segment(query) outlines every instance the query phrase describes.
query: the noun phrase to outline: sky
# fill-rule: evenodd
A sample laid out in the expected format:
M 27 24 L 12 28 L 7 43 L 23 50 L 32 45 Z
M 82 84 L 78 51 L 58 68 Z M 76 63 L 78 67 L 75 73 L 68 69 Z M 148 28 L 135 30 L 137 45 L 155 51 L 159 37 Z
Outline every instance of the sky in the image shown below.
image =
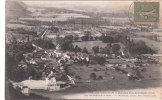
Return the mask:
M 32 6 L 47 7 L 59 7 L 78 10 L 82 10 L 95 11 L 101 11 L 105 12 L 110 11 L 116 11 L 125 10 L 129 10 L 129 7 L 132 3 L 132 1 L 22 1 L 26 4 Z

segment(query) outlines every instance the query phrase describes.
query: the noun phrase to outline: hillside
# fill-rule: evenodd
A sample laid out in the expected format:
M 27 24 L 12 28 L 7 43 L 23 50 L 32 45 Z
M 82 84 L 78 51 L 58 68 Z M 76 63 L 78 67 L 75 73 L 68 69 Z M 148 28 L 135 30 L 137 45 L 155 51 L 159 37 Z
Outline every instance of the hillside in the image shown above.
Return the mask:
M 30 12 L 26 10 L 27 6 L 27 4 L 26 6 L 23 2 L 13 1 L 7 1 L 6 4 L 6 17 L 29 17 L 30 16 Z

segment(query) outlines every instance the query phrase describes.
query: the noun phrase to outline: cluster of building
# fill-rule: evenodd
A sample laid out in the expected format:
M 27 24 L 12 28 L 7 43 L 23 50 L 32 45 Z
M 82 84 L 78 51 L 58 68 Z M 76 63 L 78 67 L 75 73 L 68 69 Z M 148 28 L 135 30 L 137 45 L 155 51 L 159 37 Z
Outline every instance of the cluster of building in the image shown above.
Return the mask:
M 27 68 L 28 66 L 26 65 L 30 64 L 39 66 L 38 64 L 41 62 L 46 62 L 44 65 L 44 69 L 49 69 L 48 72 L 44 71 L 42 73 L 42 83 L 43 89 L 45 85 L 46 86 L 45 89 L 50 89 L 50 90 L 54 89 L 55 90 L 59 90 L 61 86 L 62 85 L 67 86 L 71 85 L 75 85 L 74 79 L 68 75 L 66 73 L 66 66 L 73 65 L 71 64 L 78 63 L 88 65 L 92 62 L 96 62 L 96 58 L 99 57 L 104 57 L 106 62 L 105 65 L 107 68 L 108 69 L 113 69 L 118 70 L 124 68 L 130 67 L 134 68 L 137 67 L 134 63 L 138 60 L 136 59 L 129 59 L 123 58 L 114 54 L 110 55 L 102 54 L 90 54 L 78 52 L 77 53 L 75 52 L 63 51 L 59 45 L 59 43 L 56 47 L 56 49 L 50 49 L 45 50 L 41 48 L 34 44 L 31 45 L 37 49 L 32 52 L 33 53 L 28 53 L 23 55 L 25 59 L 25 60 L 20 62 L 19 66 L 22 67 Z M 42 30 L 42 32 L 38 33 L 42 35 L 40 36 L 42 39 L 47 38 L 57 38 L 58 33 L 57 32 L 53 33 L 53 31 L 46 29 L 48 30 Z M 57 78 L 57 72 L 65 73 L 65 77 L 66 76 L 68 81 L 57 81 L 56 76 Z M 58 32 L 71 34 L 73 35 L 80 34 L 81 36 L 78 37 L 80 37 L 83 35 L 80 31 L 69 31 L 65 30 L 67 31 L 60 31 Z M 94 35 L 94 37 L 103 35 L 98 31 L 93 30 L 93 32 L 90 32 L 90 37 Z M 33 82 L 37 82 L 38 81 L 25 80 L 30 82 L 26 82 L 28 83 L 32 82 L 31 83 L 34 84 Z M 65 37 L 65 34 L 60 34 L 59 38 L 60 37 Z M 105 29 L 111 29 L 115 27 L 110 27 L 110 26 Z M 106 27 L 101 26 L 101 27 L 98 28 L 104 28 Z M 122 51 L 122 56 L 124 56 L 124 54 Z M 124 27 L 120 27 L 121 30 Z M 40 86 L 41 87 L 36 87 L 38 88 L 42 87 Z M 130 73 L 129 76 L 131 76 Z M 25 83 L 24 83 L 24 84 L 28 85 Z M 43 31 L 43 35 L 42 33 Z M 50 64 L 51 62 L 51 66 Z M 50 69 L 49 67 L 50 65 Z

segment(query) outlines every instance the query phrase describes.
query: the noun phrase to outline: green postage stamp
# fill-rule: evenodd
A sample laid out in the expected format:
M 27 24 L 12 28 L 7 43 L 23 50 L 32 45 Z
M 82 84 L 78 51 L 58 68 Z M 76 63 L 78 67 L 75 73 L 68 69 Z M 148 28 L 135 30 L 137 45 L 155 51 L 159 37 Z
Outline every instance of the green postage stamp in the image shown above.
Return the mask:
M 160 3 L 158 2 L 134 2 L 134 23 L 137 24 L 158 24 L 160 21 L 160 12 L 159 14 L 160 10 Z

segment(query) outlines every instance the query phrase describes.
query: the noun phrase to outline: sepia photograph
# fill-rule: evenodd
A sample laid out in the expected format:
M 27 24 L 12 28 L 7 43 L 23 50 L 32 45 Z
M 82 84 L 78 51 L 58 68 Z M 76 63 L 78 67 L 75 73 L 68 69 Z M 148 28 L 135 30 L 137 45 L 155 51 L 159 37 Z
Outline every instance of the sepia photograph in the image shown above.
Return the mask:
M 162 100 L 162 25 L 161 21 L 162 7 L 162 2 L 158 0 L 148 1 L 150 0 L 117 0 L 113 1 L 109 0 L 101 1 L 94 0 L 90 1 L 80 0 L 63 0 L 59 1 L 55 0 L 6 0 L 5 15 L 5 100 L 49 100 L 72 99 L 90 99 L 133 100 L 139 99 L 140 100 Z

